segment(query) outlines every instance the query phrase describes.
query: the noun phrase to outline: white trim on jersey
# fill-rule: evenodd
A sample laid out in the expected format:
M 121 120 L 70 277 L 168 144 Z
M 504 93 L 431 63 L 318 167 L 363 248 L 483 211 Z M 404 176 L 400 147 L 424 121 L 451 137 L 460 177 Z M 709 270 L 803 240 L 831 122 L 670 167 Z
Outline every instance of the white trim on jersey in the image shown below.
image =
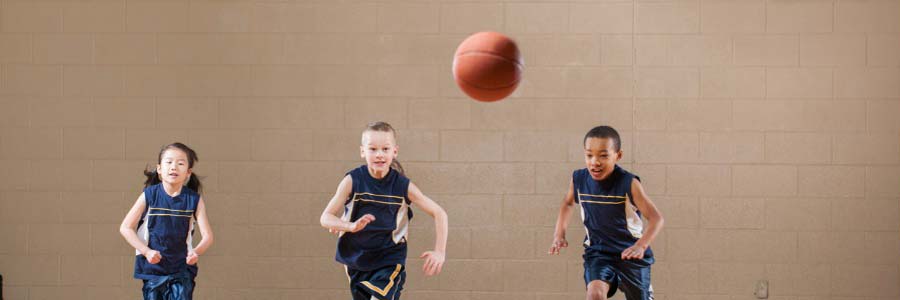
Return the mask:
M 588 228 L 584 223 L 585 223 L 586 219 L 585 209 L 583 201 L 580 199 L 580 196 L 578 196 L 579 198 L 578 198 L 582 223 L 586 232 L 586 237 L 584 242 L 584 246 L 588 247 L 591 245 L 590 240 L 590 232 Z M 580 191 L 577 191 L 577 195 L 580 195 Z
M 192 241 L 193 234 L 195 226 L 196 220 L 192 215 L 190 222 L 190 227 L 187 236 L 186 240 L 188 252 L 193 252 L 194 248 Z
M 640 215 L 638 213 L 638 209 L 633 203 L 626 193 L 626 202 L 624 206 L 626 219 L 626 223 L 627 229 L 633 237 L 638 238 L 638 239 L 642 237 L 643 229 L 643 222 Z
M 395 230 L 392 231 L 392 238 L 396 245 L 398 244 L 406 238 L 408 231 L 408 220 L 407 216 L 408 212 L 408 205 L 404 199 L 397 213 L 396 226 Z
M 136 233 L 140 241 L 145 245 L 149 245 L 149 239 L 148 220 L 149 208 L 147 211 L 148 213 L 145 213 L 142 219 L 141 225 L 138 228 Z M 140 255 L 141 253 L 139 250 L 135 249 L 135 255 Z
M 350 221 L 356 201 L 348 201 L 345 205 L 344 213 L 341 218 L 341 220 L 346 222 L 350 222 Z M 341 231 L 338 236 L 341 237 L 346 233 L 345 231 Z

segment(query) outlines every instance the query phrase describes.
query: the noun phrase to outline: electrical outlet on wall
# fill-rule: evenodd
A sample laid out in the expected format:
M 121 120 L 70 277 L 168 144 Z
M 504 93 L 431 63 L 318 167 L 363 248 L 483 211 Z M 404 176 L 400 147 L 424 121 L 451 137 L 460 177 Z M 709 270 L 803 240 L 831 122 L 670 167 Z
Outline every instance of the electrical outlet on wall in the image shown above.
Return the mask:
M 766 280 L 759 280 L 758 282 L 757 280 L 756 288 L 754 294 L 755 295 L 757 299 L 767 299 L 768 297 L 768 281 Z

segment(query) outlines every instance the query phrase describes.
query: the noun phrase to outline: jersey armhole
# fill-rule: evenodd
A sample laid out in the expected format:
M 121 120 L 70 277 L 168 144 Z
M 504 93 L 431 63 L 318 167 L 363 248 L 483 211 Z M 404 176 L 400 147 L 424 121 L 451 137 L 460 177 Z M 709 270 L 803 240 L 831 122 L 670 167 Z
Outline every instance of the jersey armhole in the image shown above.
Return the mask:
M 409 179 L 404 177 L 405 179 L 403 185 L 403 194 L 404 200 L 408 206 L 411 206 L 411 201 L 409 197 L 409 186 L 413 183 Z
M 579 182 L 579 174 L 580 170 L 575 170 L 577 171 L 574 171 L 571 177 L 571 190 L 575 205 L 580 203 L 580 201 L 578 185 L 575 183 Z
M 640 177 L 636 175 L 632 174 L 630 174 L 631 180 L 628 181 L 628 186 L 626 190 L 626 194 L 631 205 L 635 207 L 637 210 L 637 206 L 634 200 L 634 199 L 632 191 L 633 181 L 636 180 L 641 183 Z
M 196 222 L 197 212 L 199 210 L 199 206 L 202 199 L 202 196 L 198 193 L 197 195 L 196 193 L 197 201 L 197 202 L 194 210 L 192 214 L 192 220 Z
M 358 182 L 355 180 L 353 172 L 357 169 L 355 169 L 348 172 L 345 175 L 346 178 L 348 175 L 351 181 L 351 190 L 346 199 L 345 200 L 344 204 L 345 206 L 352 201 L 355 195 L 355 191 L 357 191 L 357 188 Z
M 144 201 L 144 209 L 141 215 L 138 223 L 137 228 L 140 228 L 146 220 L 148 211 L 149 211 L 150 205 L 149 201 L 148 200 L 149 196 L 148 195 L 147 189 L 146 188 L 142 194 Z
M 151 186 L 144 189 L 142 194 L 144 198 L 144 202 L 145 206 L 144 211 L 142 215 L 142 220 L 145 218 L 152 204 L 152 203 L 151 199 L 155 199 L 156 195 L 154 190 Z

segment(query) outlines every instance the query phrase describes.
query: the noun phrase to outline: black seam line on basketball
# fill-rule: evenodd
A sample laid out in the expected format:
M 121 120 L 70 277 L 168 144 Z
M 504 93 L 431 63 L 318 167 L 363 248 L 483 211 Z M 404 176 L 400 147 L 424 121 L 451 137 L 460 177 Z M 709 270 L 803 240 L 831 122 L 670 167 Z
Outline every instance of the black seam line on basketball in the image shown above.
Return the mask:
M 464 79 L 460 78 L 457 79 L 459 80 L 470 86 L 480 89 L 487 90 L 497 90 L 509 88 L 517 85 L 520 81 L 521 80 L 516 80 L 508 85 L 497 87 L 484 87 L 479 85 L 473 84 L 470 82 Z
M 520 71 L 525 67 L 517 61 L 509 59 L 505 57 L 493 52 L 479 51 L 468 51 L 459 54 L 458 56 L 466 54 L 472 54 L 489 56 L 498 58 L 514 64 Z M 459 80 L 471 86 L 479 89 L 490 90 L 497 90 L 504 89 L 515 86 L 520 82 L 520 78 L 507 85 L 498 87 L 486 87 L 474 84 L 460 77 Z
M 460 53 L 456 56 L 461 56 L 467 54 L 476 54 L 490 56 L 498 58 L 514 64 L 521 69 L 522 68 L 524 68 L 524 65 L 519 62 L 520 61 L 510 59 L 497 53 L 493 52 L 482 51 L 472 50 L 474 51 L 469 51 L 461 53 Z

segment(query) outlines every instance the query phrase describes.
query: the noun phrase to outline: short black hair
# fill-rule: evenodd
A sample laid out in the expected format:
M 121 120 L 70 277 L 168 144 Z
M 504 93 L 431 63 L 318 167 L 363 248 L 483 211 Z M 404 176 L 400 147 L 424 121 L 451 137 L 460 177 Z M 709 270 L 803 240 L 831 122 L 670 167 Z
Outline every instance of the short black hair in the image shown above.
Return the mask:
M 583 143 L 584 144 L 588 138 L 608 138 L 612 139 L 615 151 L 620 151 L 621 147 L 621 139 L 619 133 L 613 128 L 609 126 L 597 126 L 588 131 L 584 138 Z

